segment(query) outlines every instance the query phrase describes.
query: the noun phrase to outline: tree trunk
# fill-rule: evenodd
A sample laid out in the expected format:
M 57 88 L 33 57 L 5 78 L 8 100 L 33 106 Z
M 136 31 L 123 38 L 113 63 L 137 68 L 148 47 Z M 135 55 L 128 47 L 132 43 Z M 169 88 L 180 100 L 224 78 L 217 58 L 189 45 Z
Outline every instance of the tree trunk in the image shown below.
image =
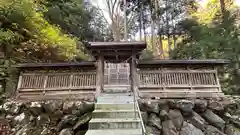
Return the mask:
M 171 40 L 171 36 L 168 32 L 167 36 L 168 40 L 168 52 L 172 51 L 171 50 L 171 45 L 172 47 Z
M 159 3 L 158 2 L 160 1 L 156 0 L 155 1 L 155 14 L 156 20 L 155 20 L 157 28 L 157 33 L 158 33 L 156 37 L 158 37 L 158 40 L 156 42 L 158 49 L 157 55 L 164 59 L 165 58 L 163 49 L 162 38 L 162 34 L 160 33 L 160 29 L 162 29 L 160 26 L 160 18 L 158 13 L 159 9 Z
M 164 60 L 165 58 L 165 57 L 163 45 L 162 40 L 163 40 L 162 35 L 163 34 L 159 34 L 159 41 L 160 39 L 159 43 L 160 41 L 160 46 L 161 56 Z
M 127 5 L 126 0 L 124 0 L 124 40 L 127 41 L 128 40 L 128 36 L 126 35 L 128 35 L 127 28 L 127 12 L 126 14 L 127 10 Z M 120 29 L 119 28 L 119 30 L 120 30 Z
M 173 36 L 173 40 L 174 50 L 176 47 L 176 42 L 177 38 L 174 32 Z
M 153 56 L 156 56 L 156 49 L 155 34 L 155 30 L 154 32 L 155 28 L 154 18 L 155 14 L 154 16 L 154 10 L 153 12 L 154 7 L 152 6 L 153 2 L 152 0 L 150 6 L 151 21 L 151 40 L 152 46 Z
M 167 29 L 167 33 L 168 47 L 168 54 L 171 50 L 171 38 L 170 40 L 171 36 L 170 33 L 171 35 L 171 33 L 169 25 L 169 14 L 170 13 L 166 12 L 166 23 L 167 27 L 166 25 Z M 169 3 L 168 2 L 167 0 L 166 3 L 167 7 Z
M 147 42 L 146 36 L 146 32 L 145 21 L 145 15 L 143 11 L 142 13 L 142 17 L 143 27 L 144 41 L 145 42 Z M 143 10 L 143 5 L 141 5 L 141 9 Z
M 153 21 L 151 18 L 151 39 L 152 47 L 153 55 L 156 56 L 156 48 L 155 37 L 154 26 L 155 26 Z
M 142 9 L 143 11 L 142 7 L 142 3 L 139 1 L 141 0 L 138 1 L 138 5 L 140 8 L 139 24 L 140 36 L 140 41 L 142 41 Z
M 119 16 L 115 16 L 117 17 L 113 19 L 115 20 L 113 20 L 114 22 L 115 27 L 114 25 L 114 29 L 115 39 L 114 37 L 115 41 L 120 41 L 121 39 L 121 35 L 120 26 L 121 28 L 120 23 L 121 23 L 120 20 Z
M 225 8 L 225 1 L 224 0 L 220 0 L 220 6 L 222 15 L 224 18 Z

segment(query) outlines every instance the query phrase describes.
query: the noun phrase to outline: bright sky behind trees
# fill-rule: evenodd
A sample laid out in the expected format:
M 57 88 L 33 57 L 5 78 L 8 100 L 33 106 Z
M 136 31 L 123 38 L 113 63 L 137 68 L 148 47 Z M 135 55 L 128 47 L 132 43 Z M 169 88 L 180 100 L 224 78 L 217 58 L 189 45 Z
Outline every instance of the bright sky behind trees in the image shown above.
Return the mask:
M 85 1 L 90 1 L 93 5 L 98 7 L 98 8 L 102 9 L 103 12 L 105 17 L 109 23 L 110 21 L 111 23 L 111 20 L 108 15 L 107 10 L 106 4 L 106 0 L 87 0 Z M 199 0 L 200 4 L 201 2 L 203 6 L 208 0 Z M 240 5 L 240 0 L 235 0 L 238 5 Z

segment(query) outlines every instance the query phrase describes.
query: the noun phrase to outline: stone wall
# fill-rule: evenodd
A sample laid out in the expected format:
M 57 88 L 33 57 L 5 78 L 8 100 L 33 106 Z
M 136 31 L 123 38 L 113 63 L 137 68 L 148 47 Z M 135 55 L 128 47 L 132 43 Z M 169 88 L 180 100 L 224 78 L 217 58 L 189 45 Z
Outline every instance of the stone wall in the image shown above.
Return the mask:
M 146 128 L 147 134 L 158 135 L 240 135 L 240 98 L 228 98 L 226 99 L 211 99 L 179 100 L 169 99 L 153 100 L 147 99 L 143 100 L 143 99 L 139 101 L 139 105 Z
M 0 107 L 0 135 L 84 135 L 88 128 L 88 122 L 90 121 L 92 112 L 94 109 L 94 103 L 82 101 L 62 101 L 58 100 L 52 101 L 27 102 L 22 102 L 18 101 L 6 100 Z

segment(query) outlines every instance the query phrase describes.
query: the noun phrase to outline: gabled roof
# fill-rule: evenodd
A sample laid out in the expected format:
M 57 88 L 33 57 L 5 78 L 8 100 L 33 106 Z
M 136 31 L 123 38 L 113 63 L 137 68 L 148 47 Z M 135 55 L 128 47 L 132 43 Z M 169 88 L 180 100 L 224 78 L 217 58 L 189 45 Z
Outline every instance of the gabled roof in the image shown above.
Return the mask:
M 103 55 L 104 59 L 107 61 L 116 62 L 120 62 L 125 60 L 131 57 L 134 52 L 138 58 L 142 50 L 146 48 L 146 43 L 141 41 L 133 42 L 127 42 L 123 41 L 125 42 L 90 42 L 90 45 L 87 46 L 87 48 L 96 59 L 99 55 L 99 54 Z

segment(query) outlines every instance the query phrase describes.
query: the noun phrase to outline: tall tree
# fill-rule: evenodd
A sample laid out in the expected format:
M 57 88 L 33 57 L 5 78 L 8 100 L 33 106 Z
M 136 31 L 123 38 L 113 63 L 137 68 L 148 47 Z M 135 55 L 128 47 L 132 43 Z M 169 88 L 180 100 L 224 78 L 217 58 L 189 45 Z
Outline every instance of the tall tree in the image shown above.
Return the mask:
M 97 7 L 94 6 L 90 3 L 86 3 L 82 0 L 45 0 L 44 4 L 47 10 L 48 11 L 44 12 L 44 17 L 52 24 L 60 26 L 60 27 L 64 32 L 72 35 L 77 37 L 81 40 L 92 41 L 103 41 L 106 35 L 106 32 L 108 27 L 101 27 L 107 25 L 106 19 L 104 19 L 104 16 Z
M 220 5 L 222 14 L 226 13 L 225 12 L 225 0 L 220 0 Z
M 43 17 L 43 11 L 39 8 L 43 6 L 38 3 L 35 3 L 31 0 L 23 0 L 19 1 L 15 0 L 1 0 L 0 7 L 1 24 L 0 33 L 0 41 L 2 45 L 7 44 L 11 42 L 14 53 L 13 53 L 15 61 L 46 61 L 71 60 L 77 55 L 84 59 L 86 54 L 80 50 L 76 48 L 79 43 L 80 46 L 81 42 L 78 42 L 76 38 L 72 38 L 71 36 L 63 34 L 60 28 L 56 26 L 49 24 Z
M 221 58 L 230 60 L 231 62 L 228 67 L 227 66 L 225 70 L 221 69 L 219 71 L 228 72 L 228 77 L 223 77 L 225 78 L 222 80 L 223 90 L 229 94 L 235 93 L 239 93 L 240 85 L 238 81 L 240 77 L 239 67 L 240 61 L 240 50 L 239 43 L 240 45 L 239 33 L 240 33 L 239 29 L 239 25 L 237 25 L 237 18 L 239 18 L 239 9 L 234 9 L 231 2 L 229 3 L 225 2 L 225 8 L 226 10 L 224 14 L 225 17 L 218 16 L 222 13 L 221 7 L 219 1 L 214 1 L 209 1 L 209 2 L 205 8 L 206 12 L 201 12 L 200 17 L 204 17 L 206 18 L 192 19 L 187 19 L 181 23 L 182 28 L 186 31 L 186 37 L 182 41 L 177 47 L 176 49 L 171 52 L 171 57 L 174 59 L 217 59 Z M 218 9 L 209 8 L 213 6 L 218 7 Z
M 140 15 L 145 14 L 143 15 L 145 16 L 141 17 L 143 21 L 142 26 L 144 32 L 145 29 L 151 28 L 151 38 L 152 48 L 156 48 L 154 50 L 154 55 L 161 58 L 164 58 L 165 42 L 166 44 L 165 40 L 167 40 L 168 48 L 167 50 L 171 50 L 172 46 L 176 46 L 177 39 L 177 35 L 174 34 L 179 34 L 179 32 L 175 30 L 178 29 L 178 23 L 182 20 L 183 20 L 189 16 L 188 11 L 190 6 L 194 7 L 195 1 L 193 0 L 182 0 L 178 1 L 172 0 L 142 0 L 144 1 L 138 0 L 128 0 L 130 6 L 134 9 L 136 9 L 132 11 L 135 12 Z M 135 10 L 137 9 L 142 9 L 140 10 Z

